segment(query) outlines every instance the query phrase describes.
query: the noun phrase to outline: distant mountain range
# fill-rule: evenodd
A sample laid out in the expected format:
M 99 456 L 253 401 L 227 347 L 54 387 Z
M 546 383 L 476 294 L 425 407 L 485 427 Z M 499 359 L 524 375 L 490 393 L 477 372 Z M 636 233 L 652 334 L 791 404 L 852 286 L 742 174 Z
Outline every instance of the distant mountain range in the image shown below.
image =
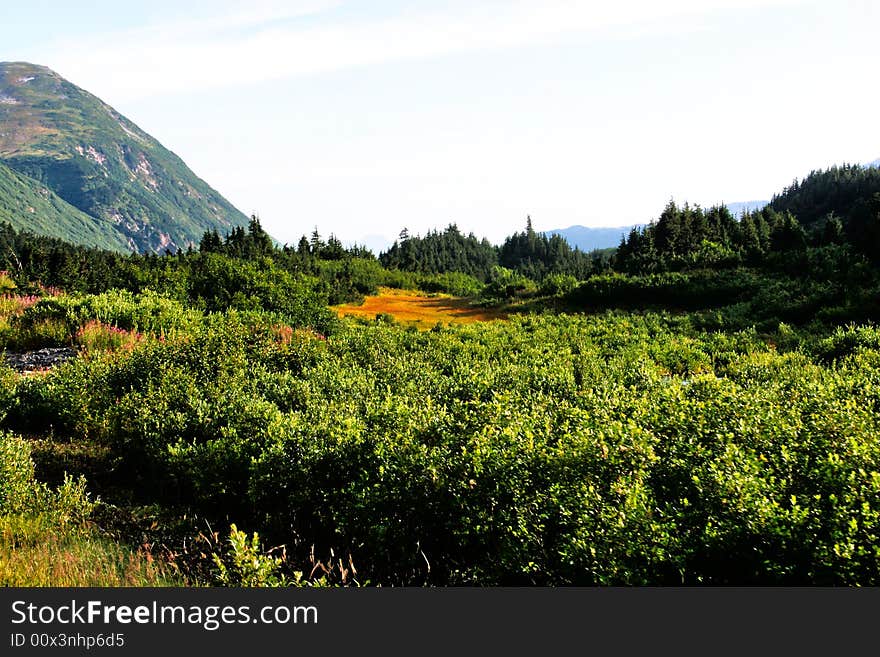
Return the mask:
M 17 228 L 58 237 L 79 244 L 123 250 L 163 252 L 197 244 L 206 230 L 216 229 L 222 234 L 237 226 L 247 226 L 247 217 L 196 175 L 176 155 L 100 99 L 70 83 L 48 68 L 27 63 L 0 63 L 0 166 L 0 206 L 0 218 Z
M 621 238 L 626 235 L 635 227 L 641 227 L 646 224 L 633 224 L 615 227 L 590 227 L 575 225 L 562 229 L 551 229 L 543 232 L 549 235 L 557 234 L 564 238 L 567 242 L 583 251 L 589 251 L 616 247 L 620 244 Z M 763 208 L 769 202 L 756 200 L 743 202 L 727 203 L 727 207 L 734 216 L 738 216 L 745 211 L 751 211 Z
M 574 225 L 567 228 L 542 231 L 549 236 L 555 234 L 564 238 L 571 246 L 576 247 L 583 251 L 589 251 L 616 247 L 621 243 L 621 238 L 629 233 L 633 227 L 643 225 L 643 224 L 615 227 L 588 227 L 580 225 Z

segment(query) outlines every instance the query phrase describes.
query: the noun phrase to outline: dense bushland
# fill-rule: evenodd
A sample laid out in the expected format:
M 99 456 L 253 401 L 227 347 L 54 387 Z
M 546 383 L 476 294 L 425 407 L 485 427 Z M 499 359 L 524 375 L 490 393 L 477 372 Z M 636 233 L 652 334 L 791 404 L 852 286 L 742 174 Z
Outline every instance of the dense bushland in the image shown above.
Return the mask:
M 695 331 L 689 318 L 662 315 L 544 316 L 419 333 L 391 325 L 344 325 L 330 337 L 277 325 L 265 316 L 232 312 L 207 317 L 176 340 L 148 340 L 125 351 L 79 359 L 16 385 L 7 425 L 52 435 L 56 441 L 86 441 L 110 448 L 116 482 L 127 481 L 138 502 L 189 508 L 260 531 L 274 544 L 285 542 L 293 558 L 304 561 L 311 550 L 349 555 L 363 578 L 383 584 L 803 583 L 870 584 L 880 580 L 877 539 L 880 530 L 878 416 L 880 405 L 880 338 L 873 328 L 841 330 L 821 341 L 805 342 L 787 326 L 768 339 L 751 330 L 726 333 Z

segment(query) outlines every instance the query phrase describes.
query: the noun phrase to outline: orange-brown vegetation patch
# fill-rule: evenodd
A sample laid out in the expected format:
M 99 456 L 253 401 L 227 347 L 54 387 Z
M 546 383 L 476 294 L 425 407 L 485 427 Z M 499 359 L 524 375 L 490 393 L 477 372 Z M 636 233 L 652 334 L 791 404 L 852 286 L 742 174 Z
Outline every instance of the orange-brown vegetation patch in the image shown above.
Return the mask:
M 367 297 L 362 305 L 348 304 L 335 307 L 340 317 L 351 316 L 373 319 L 378 315 L 388 314 L 394 317 L 397 321 L 405 323 L 416 323 L 427 330 L 438 322 L 445 323 L 468 323 L 480 321 L 488 321 L 507 318 L 506 313 L 496 309 L 472 306 L 467 299 L 443 295 L 429 295 L 416 291 L 381 288 L 378 295 Z

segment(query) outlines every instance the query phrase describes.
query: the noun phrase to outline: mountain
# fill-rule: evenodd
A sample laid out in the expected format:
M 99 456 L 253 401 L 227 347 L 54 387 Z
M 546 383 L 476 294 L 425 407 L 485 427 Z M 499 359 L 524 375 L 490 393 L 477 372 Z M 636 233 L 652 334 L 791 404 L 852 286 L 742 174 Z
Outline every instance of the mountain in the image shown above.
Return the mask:
M 548 235 L 557 234 L 564 238 L 572 247 L 576 247 L 583 251 L 588 251 L 616 247 L 620 244 L 622 237 L 628 234 L 634 225 L 615 227 L 602 227 L 594 228 L 578 225 L 574 225 L 567 228 L 541 231 Z
M 40 183 L 17 172 L 0 163 L 0 222 L 10 223 L 15 229 L 59 238 L 75 244 L 98 247 L 110 250 L 128 251 L 128 243 L 112 222 L 92 217 L 69 204 Z
M 66 202 L 95 219 L 94 226 L 110 241 L 116 243 L 121 238 L 126 248 L 141 251 L 173 250 L 198 243 L 205 230 L 217 229 L 221 234 L 236 226 L 247 226 L 247 217 L 191 171 L 180 158 L 100 99 L 72 84 L 47 68 L 30 63 L 0 63 L 0 162 L 56 194 Z

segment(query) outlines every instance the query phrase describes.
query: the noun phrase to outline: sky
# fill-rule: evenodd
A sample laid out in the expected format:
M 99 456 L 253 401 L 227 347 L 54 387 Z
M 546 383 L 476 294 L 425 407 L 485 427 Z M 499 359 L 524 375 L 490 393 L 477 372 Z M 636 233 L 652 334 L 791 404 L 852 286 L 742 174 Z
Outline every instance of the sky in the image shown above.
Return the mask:
M 258 214 L 265 228 L 281 242 L 293 243 L 312 230 L 379 248 L 406 227 L 414 235 L 456 223 L 460 229 L 497 242 L 525 226 L 527 214 L 538 231 L 571 226 L 620 226 L 655 219 L 670 199 L 704 205 L 770 198 L 793 180 L 836 163 L 865 163 L 880 158 L 880 136 L 877 129 L 880 4 L 874 0 L 618 0 L 614 3 L 568 0 L 254 0 L 153 0 L 149 2 L 31 0 L 4 4 L 0 25 L 0 61 L 25 61 L 45 65 L 110 104 L 181 157 L 200 176 L 246 214 Z

